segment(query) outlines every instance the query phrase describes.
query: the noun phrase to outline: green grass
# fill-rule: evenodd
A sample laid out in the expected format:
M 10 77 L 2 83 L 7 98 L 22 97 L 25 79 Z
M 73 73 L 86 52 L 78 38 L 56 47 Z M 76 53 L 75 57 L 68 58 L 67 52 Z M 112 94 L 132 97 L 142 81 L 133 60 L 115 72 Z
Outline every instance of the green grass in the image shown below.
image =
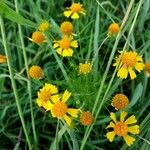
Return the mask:
M 150 28 L 150 0 L 131 0 L 129 1 L 119 0 L 97 1 L 99 0 L 74 1 L 82 3 L 86 11 L 86 16 L 82 16 L 79 20 L 71 20 L 74 26 L 75 38 L 78 40 L 79 46 L 74 52 L 73 56 L 69 58 L 64 58 L 57 53 L 53 47 L 53 40 L 59 39 L 61 35 L 59 25 L 66 19 L 63 14 L 66 3 L 65 1 L 47 0 L 26 1 L 12 0 L 2 0 L 0 3 L 0 24 L 1 28 L 0 45 L 0 54 L 6 54 L 8 63 L 0 64 L 0 149 L 3 150 L 11 149 L 16 150 L 26 150 L 30 149 L 37 150 L 61 150 L 65 149 L 74 150 L 129 150 L 150 150 L 150 110 L 149 112 L 150 104 L 150 82 L 144 71 L 138 74 L 136 79 L 132 80 L 129 77 L 123 80 L 118 78 L 116 74 L 118 70 L 113 65 L 116 56 L 120 50 L 133 50 L 143 56 L 144 63 L 150 61 Z M 79 108 L 84 111 L 88 110 L 93 113 L 95 120 L 91 126 L 85 127 L 79 121 L 79 117 L 74 119 L 72 127 L 68 127 L 65 122 L 53 118 L 50 113 L 45 111 L 36 104 L 37 92 L 46 83 L 51 83 L 57 85 L 61 94 L 67 89 L 72 93 L 69 104 L 75 108 Z M 136 123 L 140 125 L 140 134 L 136 136 L 136 140 L 132 146 L 128 147 L 122 138 L 115 138 L 114 142 L 109 142 L 106 137 L 107 130 L 105 129 L 110 121 L 109 112 L 114 112 L 118 113 L 111 105 L 112 98 L 115 94 L 120 92 L 127 95 L 130 102 L 126 110 L 129 115 L 135 115 L 139 121 Z M 48 20 L 51 25 L 50 30 L 45 33 L 47 41 L 45 44 L 38 45 L 28 40 L 39 24 L 43 20 Z M 29 77 L 29 68 L 33 65 L 40 65 L 44 71 L 44 79 L 40 80 L 36 80 Z M 79 75 L 79 63 L 84 63 L 86 60 L 93 63 L 92 72 L 87 75 Z M 117 22 L 121 26 L 121 30 L 117 35 L 110 38 L 107 37 L 108 27 L 112 22 Z

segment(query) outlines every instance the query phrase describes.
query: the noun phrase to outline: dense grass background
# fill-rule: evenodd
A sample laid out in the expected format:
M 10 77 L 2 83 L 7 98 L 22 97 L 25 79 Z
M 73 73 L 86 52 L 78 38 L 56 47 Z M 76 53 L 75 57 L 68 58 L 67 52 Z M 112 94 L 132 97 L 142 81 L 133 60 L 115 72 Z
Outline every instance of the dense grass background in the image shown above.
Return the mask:
M 37 96 L 37 92 L 46 81 L 57 85 L 62 92 L 66 89 L 72 92 L 72 96 L 70 104 L 78 108 L 83 106 L 83 110 L 88 110 L 92 111 L 95 100 L 100 86 L 104 77 L 104 73 L 108 64 L 108 61 L 117 37 L 110 38 L 105 41 L 96 57 L 92 72 L 86 76 L 78 76 L 78 64 L 87 60 L 91 61 L 95 52 L 106 37 L 109 24 L 113 21 L 117 22 L 121 25 L 123 19 L 127 12 L 130 1 L 123 0 L 95 1 L 97 0 L 75 1 L 83 3 L 86 12 L 86 16 L 82 17 L 78 20 L 72 21 L 75 29 L 76 37 L 79 43 L 79 47 L 75 50 L 72 58 L 63 58 L 59 55 L 59 59 L 62 63 L 69 79 L 67 83 L 49 44 L 38 45 L 33 43 L 28 39 L 36 29 L 36 26 L 43 20 L 49 20 L 51 24 L 51 28 L 47 35 L 49 39 L 49 43 L 53 40 L 60 38 L 59 25 L 66 19 L 63 15 L 64 8 L 69 5 L 72 1 L 46 0 L 18 0 L 19 14 L 23 16 L 27 19 L 35 23 L 35 27 L 25 24 L 21 25 L 24 43 L 29 67 L 33 65 L 40 65 L 44 70 L 45 78 L 39 81 L 31 79 L 31 89 L 35 127 L 38 141 L 36 147 L 32 131 L 30 99 L 29 95 L 28 80 L 25 68 L 25 64 L 23 56 L 23 51 L 20 40 L 17 23 L 5 18 L 6 11 L 2 17 L 4 20 L 4 24 L 11 62 L 11 66 L 14 73 L 14 77 L 16 81 L 17 89 L 26 125 L 33 148 L 43 150 L 53 149 L 52 144 L 55 138 L 55 134 L 57 126 L 57 120 L 51 117 L 50 114 L 39 108 L 35 102 Z M 88 138 L 84 148 L 86 150 L 117 150 L 119 149 L 124 150 L 128 149 L 135 150 L 149 150 L 150 148 L 150 98 L 150 82 L 144 72 L 138 75 L 136 79 L 131 81 L 129 78 L 126 80 L 121 80 L 116 77 L 112 80 L 112 84 L 106 93 L 108 87 L 115 68 L 111 64 L 110 68 L 105 80 L 99 100 L 100 104 L 106 94 L 101 110 Z M 7 64 L 0 64 L 0 150 L 7 150 L 12 149 L 16 150 L 29 149 L 26 140 L 18 113 L 8 69 Z M 145 62 L 150 61 L 150 13 L 149 9 L 150 5 L 150 0 L 132 0 L 133 4 L 121 33 L 121 37 L 118 41 L 116 49 L 116 55 L 118 50 L 122 50 L 125 44 L 125 49 L 135 50 L 143 56 Z M 110 122 L 109 113 L 116 110 L 110 105 L 112 96 L 121 92 L 128 96 L 130 103 L 126 111 L 130 114 L 134 114 L 138 119 L 141 131 L 137 137 L 137 141 L 129 149 L 123 141 L 117 138 L 112 144 L 105 137 L 106 132 L 105 127 Z M 77 150 L 82 143 L 86 128 L 81 125 L 77 118 L 74 123 L 74 128 L 70 129 L 62 128 L 60 134 L 64 132 L 61 138 L 59 134 L 60 139 L 59 146 L 60 150 L 65 149 L 72 149 Z M 15 2 L 12 0 L 7 1 L 3 1 L 15 11 Z M 0 36 L 0 53 L 5 54 L 4 50 L 2 36 Z M 139 8 L 139 12 L 135 22 L 133 21 Z M 134 25 L 131 34 L 130 31 L 132 25 Z

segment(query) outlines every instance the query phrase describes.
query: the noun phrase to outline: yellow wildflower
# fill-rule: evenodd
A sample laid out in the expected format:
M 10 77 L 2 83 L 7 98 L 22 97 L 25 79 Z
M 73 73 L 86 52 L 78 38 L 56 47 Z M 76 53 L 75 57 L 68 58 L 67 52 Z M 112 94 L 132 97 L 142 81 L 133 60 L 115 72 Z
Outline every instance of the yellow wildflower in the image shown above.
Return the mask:
M 50 103 L 48 107 L 48 110 L 50 110 L 53 117 L 56 117 L 58 119 L 64 119 L 69 126 L 70 126 L 72 121 L 71 117 L 75 117 L 74 118 L 78 117 L 78 115 L 79 109 L 69 108 L 68 107 L 66 103 L 69 98 L 71 95 L 71 93 L 66 90 L 63 95 L 61 100 L 59 99 L 56 100 L 51 102 Z
M 73 54 L 73 49 L 71 48 L 77 48 L 78 46 L 78 44 L 76 40 L 72 40 L 74 39 L 71 37 L 64 36 L 61 40 L 57 41 L 54 42 L 53 48 L 55 48 L 58 54 L 62 55 L 64 57 L 71 57 Z
M 129 102 L 128 97 L 126 95 L 122 94 L 117 94 L 113 97 L 112 102 L 112 106 L 116 108 L 114 109 L 118 109 L 116 110 L 121 109 L 125 109 L 127 106 Z
M 84 64 L 82 63 L 79 64 L 79 74 L 87 74 L 91 72 L 91 64 L 86 61 Z
M 71 16 L 72 19 L 78 19 L 79 18 L 79 14 L 85 15 L 85 10 L 83 9 L 81 4 L 79 3 L 73 3 L 70 7 L 65 10 L 67 11 L 64 11 L 64 14 L 67 18 Z
M 42 79 L 44 75 L 42 68 L 39 66 L 33 66 L 29 69 L 29 73 L 30 77 L 34 78 L 35 79 Z
M 150 77 L 150 62 L 147 62 L 145 65 L 145 69 L 147 73 L 148 77 Z
M 92 112 L 86 111 L 84 112 L 82 112 L 80 116 L 80 121 L 82 125 L 87 126 L 92 124 L 94 120 L 94 118 L 92 114 L 90 113 Z
M 40 89 L 40 91 L 38 93 L 38 97 L 36 101 L 39 107 L 43 107 L 44 108 L 48 111 L 50 106 L 51 106 L 51 101 L 52 101 L 54 102 L 59 100 L 59 95 L 56 93 L 58 93 L 58 89 L 55 85 L 49 84 L 46 83 L 42 89 Z
M 122 111 L 120 115 L 120 121 L 117 121 L 116 118 L 115 114 L 113 113 L 110 114 L 110 116 L 113 121 L 114 122 L 110 122 L 110 124 L 105 128 L 113 128 L 113 131 L 108 132 L 106 135 L 107 139 L 111 142 L 112 142 L 115 136 L 116 135 L 122 137 L 123 137 L 123 138 L 128 146 L 131 146 L 135 140 L 136 139 L 127 134 L 129 133 L 134 134 L 134 135 L 139 134 L 140 130 L 139 129 L 139 125 L 134 125 L 137 121 L 134 115 L 130 116 L 129 118 L 125 120 L 126 115 L 127 117 L 127 112 Z
M 62 34 L 67 35 L 72 35 L 73 31 L 73 26 L 71 22 L 67 21 L 66 21 L 62 23 L 60 27 L 60 29 L 62 33 Z
M 41 22 L 42 23 L 38 26 L 38 30 L 41 32 L 46 32 L 44 31 L 48 30 L 49 26 L 50 26 L 48 21 L 45 21 Z
M 123 54 L 123 55 L 121 54 L 123 53 L 121 52 L 119 53 L 121 53 L 119 56 L 119 57 L 116 58 L 116 64 L 115 62 L 114 66 L 117 66 L 119 70 L 118 71 L 117 76 L 123 79 L 126 79 L 128 75 L 129 72 L 131 79 L 137 78 L 136 77 L 135 70 L 138 70 L 136 71 L 141 72 L 144 68 L 144 66 L 143 61 L 141 56 L 140 56 L 135 52 L 130 51 L 130 52 L 125 51 Z M 120 59 L 120 64 L 119 62 Z M 122 55 L 123 56 L 122 57 L 121 56 Z
M 1 55 L 0 53 L 0 64 L 3 63 L 5 63 L 7 60 L 5 55 Z
M 110 25 L 108 29 L 108 36 L 111 36 L 117 34 L 120 30 L 119 24 L 117 23 L 114 23 L 110 24 Z
M 36 32 L 33 32 L 32 36 L 32 40 L 31 38 L 32 42 L 39 44 L 43 43 L 45 40 L 45 38 L 42 32 L 38 31 L 34 31 Z

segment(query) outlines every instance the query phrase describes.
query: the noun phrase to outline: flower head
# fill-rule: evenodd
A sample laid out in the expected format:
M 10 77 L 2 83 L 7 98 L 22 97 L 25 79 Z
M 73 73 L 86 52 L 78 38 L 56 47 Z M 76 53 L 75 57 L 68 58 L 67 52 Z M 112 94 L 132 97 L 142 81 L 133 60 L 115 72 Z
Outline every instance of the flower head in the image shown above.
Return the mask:
M 39 66 L 32 66 L 29 70 L 29 74 L 31 78 L 38 79 L 42 79 L 44 75 L 42 68 Z
M 94 118 L 92 114 L 90 113 L 92 112 L 86 111 L 84 112 L 82 112 L 80 116 L 80 121 L 82 125 L 87 126 L 92 124 L 94 120 Z
M 84 64 L 82 63 L 79 64 L 79 74 L 87 74 L 91 72 L 91 64 L 86 61 Z
M 106 127 L 109 128 L 113 128 L 113 131 L 108 132 L 106 135 L 107 139 L 111 142 L 112 142 L 115 136 L 116 135 L 122 137 L 123 137 L 123 138 L 128 146 L 131 146 L 135 140 L 136 139 L 127 134 L 129 133 L 134 134 L 134 135 L 139 134 L 140 130 L 139 131 L 139 127 L 138 125 L 134 125 L 137 121 L 134 115 L 130 116 L 129 118 L 125 120 L 126 115 L 127 117 L 127 112 L 122 111 L 120 115 L 120 121 L 117 121 L 116 118 L 115 114 L 113 113 L 110 114 L 110 116 L 113 121 L 114 122 L 110 122 L 110 124 Z
M 48 30 L 49 26 L 50 26 L 48 21 L 45 21 L 41 22 L 42 23 L 38 26 L 38 30 L 41 32 L 46 32 L 44 31 Z
M 115 23 L 114 23 L 110 24 L 110 25 L 108 29 L 108 35 L 110 36 L 114 35 L 118 33 L 120 29 L 119 24 Z
M 39 44 L 43 43 L 45 40 L 45 38 L 42 32 L 38 31 L 34 31 L 36 32 L 33 32 L 32 36 L 32 40 L 31 38 L 32 42 Z
M 147 73 L 147 74 L 150 78 L 150 62 L 147 62 L 145 65 L 145 69 Z
M 79 14 L 85 15 L 85 10 L 83 9 L 81 4 L 77 3 L 73 3 L 71 6 L 64 11 L 64 14 L 67 18 L 71 16 L 72 19 L 78 19 L 79 18 Z
M 125 109 L 127 106 L 129 102 L 128 97 L 126 95 L 122 94 L 117 94 L 113 97 L 112 102 L 112 106 L 116 108 L 117 110 L 120 109 Z
M 0 53 L 0 64 L 3 63 L 5 63 L 7 60 L 5 55 L 1 55 Z
M 66 21 L 62 23 L 60 27 L 60 29 L 62 33 L 62 34 L 67 35 L 72 35 L 73 31 L 73 26 L 71 22 L 67 21 Z
M 49 84 L 46 83 L 42 89 L 40 89 L 40 91 L 38 93 L 38 97 L 36 101 L 39 107 L 42 107 L 48 111 L 50 106 L 51 106 L 51 101 L 52 101 L 54 102 L 59 100 L 59 95 L 56 93 L 58 93 L 58 89 L 55 85 Z
M 115 62 L 114 66 L 117 66 L 119 70 L 118 71 L 117 76 L 123 79 L 126 79 L 128 75 L 129 72 L 131 79 L 137 78 L 136 77 L 135 70 L 138 70 L 136 71 L 141 72 L 144 68 L 144 66 L 143 61 L 141 56 L 140 56 L 135 52 L 130 51 L 130 52 L 125 51 L 122 55 L 122 51 L 121 53 L 120 51 L 121 55 L 120 53 L 119 57 L 116 58 L 116 64 Z M 120 60 L 120 64 L 119 62 Z
M 77 118 L 75 117 L 79 117 L 78 116 L 79 109 L 69 108 L 68 109 L 68 105 L 66 103 L 69 98 L 71 95 L 71 93 L 66 90 L 63 95 L 61 100 L 59 99 L 55 100 L 55 101 L 53 100 L 48 107 L 48 110 L 50 110 L 53 117 L 56 117 L 58 119 L 64 119 L 69 126 L 70 126 L 72 121 L 72 117 Z
M 77 48 L 78 46 L 78 44 L 76 40 L 72 40 L 74 39 L 71 37 L 64 36 L 61 40 L 57 41 L 56 40 L 53 46 L 53 48 L 55 48 L 58 54 L 62 55 L 64 57 L 71 57 L 73 54 L 73 49 L 71 48 Z

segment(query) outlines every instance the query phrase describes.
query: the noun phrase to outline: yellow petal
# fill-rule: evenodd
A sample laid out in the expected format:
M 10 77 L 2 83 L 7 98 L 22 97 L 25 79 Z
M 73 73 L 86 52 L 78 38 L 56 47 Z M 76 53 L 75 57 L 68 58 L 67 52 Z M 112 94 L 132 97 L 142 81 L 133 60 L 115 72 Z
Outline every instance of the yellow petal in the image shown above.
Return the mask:
M 64 49 L 62 53 L 63 58 L 64 57 L 68 56 L 69 57 L 73 55 L 73 50 L 70 48 L 66 49 Z
M 63 116 L 65 117 L 63 117 L 67 124 L 70 126 L 72 121 L 71 118 L 66 115 Z
M 58 94 L 56 95 L 51 96 L 51 100 L 55 103 L 59 101 L 60 98 Z
M 109 128 L 114 128 L 115 126 L 116 125 L 112 122 L 110 122 L 110 123 L 106 128 L 106 129 Z
M 56 52 L 61 55 L 62 55 L 62 48 L 58 48 L 57 50 L 56 48 Z
M 135 140 L 136 139 L 128 135 L 127 135 L 123 136 L 123 137 L 125 141 L 128 146 L 131 146 Z
M 130 116 L 125 122 L 127 124 L 132 124 L 137 122 L 137 120 L 136 120 L 134 115 Z
M 48 101 L 45 106 L 46 111 L 50 111 L 52 109 L 53 105 L 50 101 Z
M 75 40 L 70 43 L 71 47 L 73 47 L 77 48 L 78 46 L 78 42 Z
M 128 71 L 126 67 L 121 67 L 123 68 L 120 68 L 117 74 L 117 76 L 123 79 L 126 79 L 128 74 Z
M 78 13 L 73 13 L 71 17 L 73 19 L 78 19 L 79 17 Z
M 113 130 L 112 132 L 108 132 L 106 135 L 107 139 L 111 142 L 112 142 L 115 136 L 115 132 Z
M 142 63 L 136 63 L 135 66 L 134 66 L 137 71 L 140 72 L 143 70 L 144 66 L 144 64 Z
M 69 11 L 64 11 L 64 16 L 66 16 L 68 18 L 72 13 L 72 11 L 68 10 Z
M 143 60 L 141 56 L 138 56 L 137 59 L 137 61 L 142 62 Z
M 78 13 L 80 13 L 84 15 L 86 15 L 85 11 L 83 10 Z
M 77 118 L 75 117 L 79 117 L 78 116 L 79 109 L 77 109 L 69 108 L 67 111 L 67 113 L 71 115 L 71 116 Z
M 58 88 L 55 86 L 51 84 L 45 84 L 45 88 L 48 90 L 50 90 L 51 94 L 59 93 L 58 92 Z
M 120 121 L 123 122 L 124 122 L 125 118 L 127 114 L 127 112 L 123 111 L 122 110 L 120 117 Z
M 111 114 L 110 112 L 110 116 L 112 120 L 116 123 L 117 122 L 116 118 L 115 113 L 112 112 Z
M 136 75 L 132 68 L 130 68 L 132 67 L 128 68 L 129 73 L 131 78 L 132 79 L 136 78 Z
M 36 102 L 40 108 L 42 105 L 42 101 L 39 99 L 37 99 Z
M 62 100 L 64 102 L 66 102 L 68 100 L 71 95 L 72 94 L 68 91 L 66 89 L 63 95 Z
M 51 114 L 53 118 L 54 117 L 55 119 L 56 116 L 53 112 L 52 108 L 51 110 Z
M 43 109 L 44 107 L 47 111 L 52 109 L 52 105 L 53 106 L 51 102 L 49 101 L 45 101 L 47 102 L 43 102 L 42 106 L 43 104 Z
M 54 49 L 60 46 L 59 45 L 58 43 L 54 43 L 53 47 Z
M 137 125 L 133 125 L 135 126 L 128 127 L 128 131 L 133 134 L 139 134 L 140 130 L 139 131 L 139 126 Z

